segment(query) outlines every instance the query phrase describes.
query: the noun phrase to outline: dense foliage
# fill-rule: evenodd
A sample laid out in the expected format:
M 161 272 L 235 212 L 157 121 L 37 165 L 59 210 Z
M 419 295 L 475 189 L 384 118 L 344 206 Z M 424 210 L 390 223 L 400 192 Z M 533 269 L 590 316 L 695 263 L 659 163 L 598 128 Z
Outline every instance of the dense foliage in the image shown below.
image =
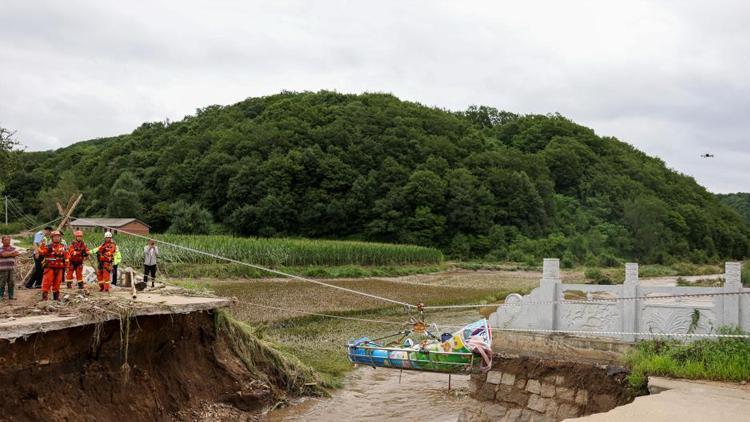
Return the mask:
M 231 106 L 208 106 L 179 122 L 145 123 L 129 135 L 83 142 L 56 151 L 23 153 L 21 166 L 8 183 L 7 192 L 45 220 L 56 216 L 48 198 L 63 197 L 78 188 L 85 193 L 79 215 L 140 217 L 158 230 L 190 231 L 189 218 L 211 219 L 207 227 L 243 235 L 354 239 L 436 246 L 452 256 L 530 261 L 545 256 L 560 256 L 565 264 L 577 262 L 613 264 L 624 258 L 660 263 L 680 257 L 699 261 L 748 255 L 748 225 L 691 178 L 668 169 L 663 162 L 613 138 L 604 137 L 559 115 L 519 115 L 476 106 L 462 112 L 451 112 L 402 101 L 388 94 L 346 95 L 332 92 L 286 93 L 246 100 Z M 175 211 L 177 201 L 196 206 L 185 214 Z
M 18 141 L 15 137 L 15 132 L 0 126 L 0 192 L 4 191 L 4 184 L 8 177 L 14 169 L 17 161 L 17 153 L 16 149 L 18 145 Z
M 744 220 L 750 226 L 750 193 L 734 193 L 732 194 L 718 194 L 717 196 L 721 202 L 735 210 Z

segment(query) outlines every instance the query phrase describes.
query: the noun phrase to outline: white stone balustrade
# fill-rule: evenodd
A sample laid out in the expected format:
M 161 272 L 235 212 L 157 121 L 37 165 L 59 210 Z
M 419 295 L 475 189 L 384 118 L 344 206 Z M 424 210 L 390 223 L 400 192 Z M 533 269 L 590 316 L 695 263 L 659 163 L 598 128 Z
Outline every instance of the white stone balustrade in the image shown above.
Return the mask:
M 677 296 L 687 294 L 737 292 L 750 292 L 741 285 L 741 262 L 727 262 L 725 268 L 725 284 L 721 287 L 650 286 L 639 283 L 638 263 L 625 264 L 625 281 L 619 285 L 562 284 L 558 259 L 545 259 L 539 286 L 528 295 L 509 298 L 508 302 L 522 303 L 520 306 L 500 306 L 489 318 L 492 325 L 500 328 L 603 332 L 608 334 L 591 334 L 604 337 L 615 337 L 628 342 L 653 337 L 649 335 L 639 336 L 633 333 L 685 334 L 690 333 L 716 333 L 721 326 L 739 327 L 750 332 L 750 294 L 673 298 L 661 298 L 646 300 L 624 300 L 609 302 L 571 303 L 551 303 L 565 299 L 566 292 L 575 293 L 576 301 L 583 301 L 610 298 L 633 298 L 653 296 Z

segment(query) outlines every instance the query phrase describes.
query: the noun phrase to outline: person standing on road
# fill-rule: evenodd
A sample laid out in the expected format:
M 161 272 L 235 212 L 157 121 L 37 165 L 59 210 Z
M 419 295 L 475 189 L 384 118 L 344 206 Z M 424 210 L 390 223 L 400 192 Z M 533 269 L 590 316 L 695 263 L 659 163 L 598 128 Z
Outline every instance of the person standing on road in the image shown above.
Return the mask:
M 155 287 L 155 282 L 157 263 L 157 258 L 159 254 L 159 250 L 154 241 L 156 240 L 150 239 L 147 246 L 144 247 L 144 282 L 148 285 L 148 278 L 150 273 L 152 279 L 152 283 L 151 287 Z
M 22 253 L 12 246 L 10 236 L 5 235 L 1 237 L 2 245 L 0 249 L 0 299 L 2 299 L 7 285 L 8 297 L 9 300 L 15 300 L 14 295 L 15 280 L 14 277 L 16 265 L 16 257 Z
M 51 244 L 50 234 L 53 228 L 47 226 L 42 230 L 38 231 L 34 236 L 33 240 L 34 256 L 34 270 L 31 277 L 26 284 L 25 287 L 30 289 L 33 288 L 40 288 L 42 283 L 43 275 L 43 258 L 39 253 L 39 248 L 42 243 Z
M 65 271 L 69 264 L 69 253 L 67 249 L 61 242 L 62 236 L 59 231 L 54 231 L 50 234 L 52 241 L 51 245 L 44 242 L 39 246 L 39 254 L 44 258 L 45 262 L 44 275 L 42 283 L 42 300 L 49 300 L 49 291 L 52 290 L 54 300 L 60 301 L 60 287 L 65 276 Z

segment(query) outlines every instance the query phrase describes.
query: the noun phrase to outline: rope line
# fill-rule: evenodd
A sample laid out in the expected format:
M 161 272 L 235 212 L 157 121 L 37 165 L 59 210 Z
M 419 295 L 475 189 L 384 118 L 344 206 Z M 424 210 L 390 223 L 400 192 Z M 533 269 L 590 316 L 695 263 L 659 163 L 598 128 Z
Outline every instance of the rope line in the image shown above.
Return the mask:
M 713 338 L 750 338 L 750 334 L 725 334 L 703 333 L 664 333 L 642 332 L 595 331 L 575 330 L 527 329 L 519 329 L 490 326 L 493 331 L 543 333 L 600 335 L 609 336 L 615 335 L 619 336 L 628 335 L 643 337 L 645 336 L 658 337 Z M 258 307 L 292 312 L 309 315 L 339 319 L 394 325 L 404 325 L 401 323 L 389 321 L 340 316 L 328 314 L 316 313 L 294 309 L 284 308 L 258 304 L 249 302 L 245 302 L 252 306 Z M 451 328 L 462 328 L 466 325 L 436 324 L 440 327 Z
M 14 199 L 9 197 L 8 199 L 11 206 L 15 208 L 21 215 L 32 227 L 36 224 L 37 220 L 25 213 L 22 208 Z
M 750 334 L 725 334 L 703 333 L 664 333 L 642 332 L 595 331 L 573 330 L 528 329 L 519 329 L 490 326 L 493 331 L 518 332 L 541 333 L 577 334 L 600 335 L 610 336 L 615 335 L 621 336 L 624 335 L 660 337 L 675 337 L 698 338 L 710 337 L 715 338 L 750 338 Z M 334 315 L 317 313 L 286 308 L 284 308 L 245 302 L 252 306 L 292 312 L 309 315 L 340 319 L 377 323 L 395 325 L 404 325 L 397 322 L 338 316 Z M 440 327 L 451 328 L 462 328 L 466 325 L 436 324 Z
M 349 317 L 327 314 L 318 313 L 299 310 L 294 309 L 284 308 L 267 305 L 263 305 L 255 303 L 249 302 L 242 302 L 254 306 L 270 309 L 293 312 L 307 315 L 324 317 L 336 319 L 359 321 L 363 322 L 378 323 L 392 325 L 397 325 L 401 326 L 405 325 L 402 323 L 391 321 L 379 320 L 367 319 L 363 318 Z
M 564 330 L 544 329 L 522 328 L 509 328 L 494 326 L 490 326 L 491 330 L 505 332 L 530 333 L 561 334 L 605 336 L 609 337 L 616 336 L 660 337 L 703 338 L 750 338 L 750 334 L 728 334 L 706 333 L 664 333 L 642 332 L 606 331 Z M 306 311 L 284 307 L 280 307 L 260 304 L 252 302 L 242 302 L 252 306 L 262 308 L 334 319 L 402 326 L 405 324 L 397 322 L 364 318 L 350 317 Z M 435 324 L 440 327 L 461 329 L 466 325 L 441 324 Z M 166 284 L 168 279 L 163 276 L 156 277 L 148 277 Z
M 8 209 L 14 213 L 20 220 L 26 224 L 30 224 L 32 226 L 37 223 L 31 218 L 27 215 L 17 206 L 13 200 L 9 196 L 8 200 L 8 204 L 10 205 Z
M 32 232 L 38 229 L 40 229 L 44 227 L 54 223 L 62 219 L 62 216 L 60 216 L 52 220 L 36 226 L 28 229 L 27 230 Z
M 564 299 L 560 300 L 538 301 L 523 301 L 515 303 L 468 304 L 464 305 L 441 305 L 425 306 L 424 309 L 459 309 L 468 308 L 491 307 L 516 306 L 535 305 L 564 304 L 611 304 L 622 301 L 657 300 L 661 299 L 682 298 L 701 297 L 741 295 L 750 294 L 750 291 L 739 291 L 737 292 L 692 293 L 669 295 L 643 296 L 608 298 L 602 298 L 587 300 L 570 300 Z
M 7 197 L 8 204 L 10 209 L 15 212 L 18 216 L 19 217 L 26 220 L 27 222 L 32 220 L 31 218 L 24 213 L 11 197 Z
M 376 299 L 396 304 L 410 308 L 416 308 L 416 306 L 408 303 L 380 296 L 359 291 L 335 285 L 280 271 L 218 255 L 213 253 L 176 244 L 157 239 L 152 239 L 159 243 L 206 256 L 260 270 L 298 280 L 312 283 L 335 289 Z M 148 240 L 153 238 L 114 228 L 88 220 L 84 218 L 76 218 L 77 221 L 104 228 Z
M 507 328 L 491 326 L 492 330 L 496 331 L 517 332 L 540 333 L 579 334 L 596 335 L 611 336 L 615 335 L 620 336 L 627 335 L 643 337 L 643 336 L 660 337 L 675 337 L 698 338 L 706 337 L 721 338 L 750 338 L 750 334 L 725 334 L 703 333 L 664 333 L 642 332 L 599 331 L 571 330 L 538 329 L 526 328 Z M 465 326 L 461 325 L 442 325 L 443 327 L 454 328 L 461 328 Z

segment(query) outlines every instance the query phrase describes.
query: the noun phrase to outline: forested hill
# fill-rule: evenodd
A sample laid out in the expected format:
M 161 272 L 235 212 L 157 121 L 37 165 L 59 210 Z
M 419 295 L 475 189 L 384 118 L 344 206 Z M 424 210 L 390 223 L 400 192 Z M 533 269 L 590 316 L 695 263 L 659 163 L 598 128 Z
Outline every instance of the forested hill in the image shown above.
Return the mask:
M 731 194 L 717 194 L 717 196 L 721 202 L 734 209 L 743 218 L 746 223 L 750 225 L 750 193 L 733 193 Z
M 385 94 L 287 93 L 245 100 L 231 106 L 208 106 L 179 122 L 145 123 L 129 135 L 83 142 L 52 152 L 23 153 L 21 167 L 8 183 L 8 194 L 20 199 L 25 208 L 51 220 L 56 214 L 52 199 L 80 189 L 85 195 L 79 215 L 139 217 L 158 230 L 189 231 L 224 231 L 247 235 L 362 239 L 438 246 L 452 256 L 532 261 L 543 256 L 562 256 L 565 262 L 613 262 L 627 258 L 649 263 L 681 258 L 699 260 L 748 256 L 750 230 L 737 213 L 724 205 L 691 178 L 667 169 L 663 162 L 613 138 L 599 137 L 591 130 L 558 115 L 518 115 L 484 107 L 455 112 L 430 108 Z M 215 224 L 203 224 L 210 217 Z

